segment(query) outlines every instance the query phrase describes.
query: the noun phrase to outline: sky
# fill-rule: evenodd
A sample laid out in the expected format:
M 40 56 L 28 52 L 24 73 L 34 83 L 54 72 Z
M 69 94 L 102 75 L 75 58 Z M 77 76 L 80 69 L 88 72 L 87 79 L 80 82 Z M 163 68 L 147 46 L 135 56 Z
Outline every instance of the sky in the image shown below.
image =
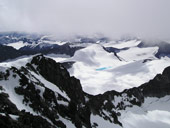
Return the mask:
M 72 35 L 92 35 L 98 33 L 114 38 L 128 35 L 140 37 L 151 38 L 170 39 L 170 0 L 0 0 L 0 31 L 22 31 L 27 32 L 50 33 L 54 33 L 57 35 L 67 36 Z

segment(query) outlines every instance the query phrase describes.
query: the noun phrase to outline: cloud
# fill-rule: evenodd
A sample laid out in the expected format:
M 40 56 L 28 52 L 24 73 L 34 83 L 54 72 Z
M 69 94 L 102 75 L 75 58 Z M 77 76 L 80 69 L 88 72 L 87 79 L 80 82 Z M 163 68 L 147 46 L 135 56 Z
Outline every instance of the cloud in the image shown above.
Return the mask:
M 117 37 L 128 34 L 141 37 L 158 38 L 169 38 L 170 32 L 170 1 L 168 0 L 119 0 L 0 0 L 0 31 L 15 31 L 38 32 L 48 32 L 63 35 L 86 34 L 90 35 L 96 33 L 102 33 L 108 36 L 113 37 Z

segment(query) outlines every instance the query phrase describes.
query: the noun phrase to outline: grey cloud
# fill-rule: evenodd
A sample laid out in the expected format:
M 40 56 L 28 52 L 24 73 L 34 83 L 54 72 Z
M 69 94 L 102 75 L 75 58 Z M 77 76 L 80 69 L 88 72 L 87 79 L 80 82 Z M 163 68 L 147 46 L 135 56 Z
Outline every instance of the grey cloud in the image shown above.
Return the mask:
M 169 39 L 170 31 L 170 0 L 0 0 L 0 31 L 15 31 L 38 32 L 48 32 L 66 36 L 70 35 L 79 34 L 86 34 L 90 35 L 96 33 L 102 33 L 107 36 L 114 37 L 118 37 L 127 34 L 142 37 L 153 38 L 158 38 Z

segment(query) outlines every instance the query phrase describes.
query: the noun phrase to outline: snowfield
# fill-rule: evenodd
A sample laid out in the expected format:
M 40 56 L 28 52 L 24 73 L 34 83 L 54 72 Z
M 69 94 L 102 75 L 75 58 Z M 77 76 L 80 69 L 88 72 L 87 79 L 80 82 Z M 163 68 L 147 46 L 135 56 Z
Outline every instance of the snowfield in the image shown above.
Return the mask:
M 170 126 L 170 96 L 165 96 L 165 97 L 158 99 L 160 98 L 146 98 L 145 101 L 141 107 L 134 106 L 131 108 L 126 108 L 126 110 L 122 111 L 121 110 L 121 115 L 122 114 L 120 119 L 124 127 L 125 128 L 169 128 Z
M 170 58 L 166 57 L 159 59 L 155 57 L 155 55 L 158 51 L 158 47 L 140 48 L 136 46 L 140 43 L 138 41 L 134 46 L 133 41 L 124 45 L 126 46 L 124 47 L 129 47 L 129 49 L 120 51 L 121 52 L 117 53 L 118 57 L 113 54 L 115 53 L 109 53 L 102 48 L 104 47 L 100 44 L 92 44 L 84 49 L 78 50 L 72 58 L 68 58 L 68 59 L 63 61 L 74 61 L 77 63 L 74 63 L 72 68 L 70 69 L 69 70 L 70 74 L 80 79 L 82 85 L 85 92 L 95 95 L 93 94 L 105 93 L 103 92 L 111 90 L 122 91 L 128 88 L 136 87 L 148 81 L 153 78 L 156 74 L 158 74 L 162 72 L 164 68 L 170 65 Z M 120 46 L 117 43 L 116 46 L 120 48 L 120 47 L 123 48 L 123 43 L 121 43 Z M 124 58 L 122 60 L 118 59 L 120 58 Z M 113 43 L 112 46 L 114 46 Z
M 19 49 L 22 47 L 29 45 L 28 43 L 24 43 L 23 41 L 18 41 L 20 42 L 10 43 L 6 45 L 9 46 L 10 46 L 18 50 Z
M 94 126 L 96 122 L 98 126 L 97 128 L 123 128 L 121 126 L 111 123 L 107 120 L 105 120 L 101 117 L 97 115 L 91 115 L 91 122 Z

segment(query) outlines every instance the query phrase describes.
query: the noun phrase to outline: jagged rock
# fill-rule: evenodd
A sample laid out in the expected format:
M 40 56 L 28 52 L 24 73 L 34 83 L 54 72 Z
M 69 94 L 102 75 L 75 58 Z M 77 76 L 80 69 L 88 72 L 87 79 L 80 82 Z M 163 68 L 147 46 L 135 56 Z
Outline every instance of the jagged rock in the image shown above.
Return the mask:
M 149 81 L 149 82 L 142 85 L 140 86 L 142 87 L 139 87 L 142 92 L 145 98 L 146 97 L 160 97 L 158 98 L 168 95 L 170 95 L 170 67 L 169 67 L 165 68 L 165 69 L 162 74 L 160 74 L 156 75 L 154 79 Z
M 74 77 L 70 77 L 70 76 L 67 70 L 60 64 L 55 62 L 54 60 L 45 58 L 43 55 L 38 55 L 40 56 L 33 57 L 33 58 L 31 62 L 32 65 L 36 65 L 37 66 L 36 68 L 39 73 L 47 80 L 53 83 L 58 86 L 61 90 L 65 90 L 69 97 L 78 103 L 85 103 L 85 100 L 83 95 L 83 91 L 79 80 Z M 78 93 L 73 93 L 76 92 Z

